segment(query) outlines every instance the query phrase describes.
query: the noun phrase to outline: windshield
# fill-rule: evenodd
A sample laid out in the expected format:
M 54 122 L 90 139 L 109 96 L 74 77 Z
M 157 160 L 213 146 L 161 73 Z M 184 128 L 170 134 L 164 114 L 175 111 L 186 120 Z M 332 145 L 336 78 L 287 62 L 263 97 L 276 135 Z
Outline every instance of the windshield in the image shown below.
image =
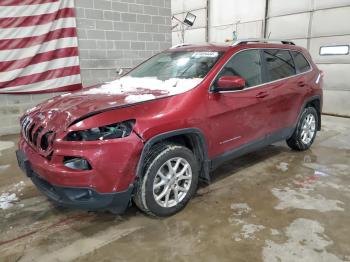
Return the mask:
M 153 57 L 135 69 L 130 72 L 127 76 L 139 78 L 150 77 L 165 81 L 170 79 L 177 78 L 183 79 L 200 78 L 204 78 L 222 55 L 222 52 L 216 52 L 208 51 L 204 52 L 182 51 L 177 51 L 175 52 L 164 52 L 157 55 Z

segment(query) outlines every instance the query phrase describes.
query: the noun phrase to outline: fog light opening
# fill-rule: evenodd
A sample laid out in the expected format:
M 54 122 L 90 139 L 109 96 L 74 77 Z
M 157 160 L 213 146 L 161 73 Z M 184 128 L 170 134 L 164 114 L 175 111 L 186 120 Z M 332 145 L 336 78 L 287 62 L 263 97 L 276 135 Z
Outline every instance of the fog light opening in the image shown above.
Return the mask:
M 76 170 L 90 170 L 92 169 L 91 166 L 87 160 L 83 158 L 75 157 L 64 157 L 63 164 L 64 162 L 64 166 L 65 166 L 68 168 Z

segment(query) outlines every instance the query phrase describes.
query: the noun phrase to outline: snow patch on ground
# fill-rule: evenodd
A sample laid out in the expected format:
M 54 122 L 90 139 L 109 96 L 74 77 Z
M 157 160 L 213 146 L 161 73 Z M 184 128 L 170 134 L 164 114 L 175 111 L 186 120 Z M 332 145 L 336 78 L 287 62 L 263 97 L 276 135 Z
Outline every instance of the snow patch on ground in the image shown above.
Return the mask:
M 7 190 L 8 192 L 1 193 L 0 198 L 0 209 L 6 209 L 10 208 L 14 206 L 14 202 L 18 202 L 19 200 L 16 194 L 21 193 L 25 186 L 24 180 L 19 182 L 11 186 L 11 188 Z M 20 206 L 23 207 L 22 203 Z
M 244 224 L 241 230 L 240 236 L 244 239 L 251 239 L 251 240 L 255 239 L 255 233 L 256 233 L 266 228 L 262 225 L 248 224 Z
M 246 222 L 240 219 L 233 219 L 232 222 L 235 221 L 237 225 L 241 225 L 242 226 L 240 230 L 240 232 L 237 232 L 233 234 L 233 239 L 238 242 L 244 240 L 252 240 L 256 239 L 256 233 L 266 228 L 262 225 L 252 224 L 246 223 Z
M 164 81 L 158 79 L 154 77 L 141 77 L 143 78 L 126 76 L 111 82 L 105 84 L 99 87 L 90 89 L 82 92 L 84 94 L 105 94 L 118 95 L 133 92 L 137 92 L 141 89 L 163 91 L 165 95 L 173 95 L 183 93 L 193 88 L 199 84 L 203 79 L 199 78 L 188 79 L 172 78 Z
M 134 103 L 150 100 L 157 98 L 154 95 L 150 94 L 142 94 L 140 95 L 130 95 L 125 98 L 125 101 L 128 103 Z
M 24 188 L 25 184 L 24 181 L 21 181 L 17 183 L 12 186 L 11 191 L 21 192 Z
M 283 171 L 281 172 L 286 172 L 288 169 L 289 164 L 285 162 L 281 162 L 277 165 L 276 166 L 277 169 Z
M 272 237 L 273 236 L 281 235 L 280 234 L 280 232 L 276 229 L 270 229 Z
M 2 193 L 0 196 L 0 209 L 7 209 L 13 206 L 14 204 L 12 203 L 18 200 L 18 199 L 15 193 L 11 193 L 5 192 L 7 193 Z
M 300 218 L 295 220 L 292 224 L 290 224 L 286 230 L 286 234 L 288 238 L 287 242 L 282 244 L 267 240 L 263 249 L 263 261 L 268 262 L 292 262 L 297 261 L 301 262 L 316 261 L 326 261 L 339 262 L 343 261 L 336 256 L 327 252 L 327 246 L 332 245 L 334 242 L 324 235 L 324 228 L 316 221 Z
M 241 226 L 240 232 L 239 233 L 237 232 L 233 234 L 233 239 L 236 241 L 248 240 L 252 240 L 256 239 L 256 233 L 266 228 L 264 227 L 266 226 L 248 223 L 239 217 L 250 215 L 252 211 L 248 204 L 244 203 L 233 203 L 230 207 L 233 211 L 234 212 L 231 217 L 230 216 L 228 220 L 230 224 Z M 252 217 L 254 217 L 253 214 Z
M 310 189 L 305 188 L 301 188 L 297 190 L 289 188 L 290 187 L 286 187 L 282 189 L 274 188 L 272 190 L 273 195 L 280 200 L 279 204 L 274 208 L 280 210 L 288 208 L 292 208 L 310 210 L 316 210 L 321 212 L 334 211 L 344 211 L 344 208 L 339 205 L 344 205 L 344 203 L 338 200 L 330 200 L 326 198 L 319 194 L 313 196 L 309 195 Z
M 231 206 L 230 206 L 232 210 L 233 210 L 235 215 L 241 216 L 241 215 L 250 213 L 253 210 L 247 205 L 249 204 L 243 203 L 233 203 L 235 204 L 231 204 Z

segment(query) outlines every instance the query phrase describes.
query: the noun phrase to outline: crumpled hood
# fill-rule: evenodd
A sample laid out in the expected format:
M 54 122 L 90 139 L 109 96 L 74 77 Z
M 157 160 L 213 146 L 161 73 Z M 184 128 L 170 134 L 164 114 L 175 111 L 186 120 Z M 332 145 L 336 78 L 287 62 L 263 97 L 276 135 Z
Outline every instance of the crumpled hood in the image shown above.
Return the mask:
M 196 86 L 203 80 L 199 78 L 191 79 L 177 79 L 175 78 L 164 81 L 153 78 L 144 78 L 122 77 L 122 78 L 102 85 L 84 89 L 80 91 L 65 94 L 52 98 L 27 111 L 28 114 L 35 115 L 40 115 L 41 120 L 52 127 L 56 126 L 56 131 L 60 127 L 66 127 L 74 121 L 87 115 L 97 112 L 131 105 L 142 102 L 149 101 L 159 98 L 171 96 L 185 92 Z

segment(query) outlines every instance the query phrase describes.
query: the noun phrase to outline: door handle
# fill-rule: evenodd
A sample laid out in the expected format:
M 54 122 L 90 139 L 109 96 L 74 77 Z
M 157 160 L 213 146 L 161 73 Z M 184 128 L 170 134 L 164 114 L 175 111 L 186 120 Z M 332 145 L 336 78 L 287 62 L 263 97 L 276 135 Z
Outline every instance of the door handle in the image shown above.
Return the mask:
M 306 81 L 300 81 L 297 83 L 299 87 L 304 87 L 306 85 L 305 82 Z
M 259 92 L 256 96 L 256 98 L 263 98 L 269 95 L 268 94 L 268 93 L 264 91 L 263 92 Z

